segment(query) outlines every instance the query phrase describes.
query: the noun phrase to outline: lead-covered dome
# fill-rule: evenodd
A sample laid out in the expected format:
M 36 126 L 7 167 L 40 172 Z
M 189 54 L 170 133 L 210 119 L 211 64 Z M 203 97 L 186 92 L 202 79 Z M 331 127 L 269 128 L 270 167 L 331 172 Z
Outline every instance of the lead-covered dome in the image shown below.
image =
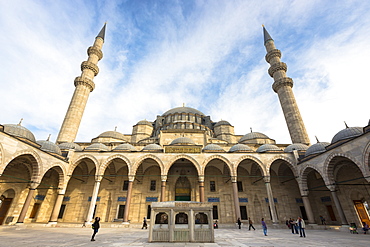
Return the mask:
M 295 143 L 293 144 L 292 144 L 286 147 L 284 150 L 285 153 L 290 153 L 294 151 L 292 150 L 302 151 L 306 151 L 309 147 L 307 145 L 299 143 Z
M 124 135 L 122 133 L 115 131 L 107 131 L 102 133 L 97 137 L 100 138 L 112 138 L 121 140 L 125 140 Z
M 37 144 L 41 145 L 40 149 L 44 151 L 60 155 L 62 155 L 60 148 L 54 143 L 46 140 L 40 140 L 36 142 L 38 143 Z
M 219 126 L 224 125 L 232 126 L 228 121 L 222 120 L 218 122 L 213 126 L 215 127 Z
M 132 145 L 128 143 L 124 143 L 126 144 L 122 144 L 118 145 L 115 149 L 114 147 L 114 151 L 137 151 L 137 149 Z
M 203 149 L 203 151 L 213 151 L 224 152 L 225 150 L 223 148 L 216 144 L 210 144 L 206 145 Z
M 233 146 L 232 146 L 229 151 L 230 152 L 253 152 L 253 151 L 248 145 L 242 144 L 237 144 Z
M 171 109 L 165 112 L 162 116 L 164 116 L 177 113 L 190 113 L 199 115 L 203 116 L 205 115 L 201 112 L 193 108 L 189 107 L 177 107 L 172 109 Z
M 89 146 L 85 148 L 85 151 L 109 151 L 109 148 L 105 145 L 101 143 L 94 143 Z
M 363 128 L 361 127 L 351 127 L 344 129 L 338 132 L 333 138 L 331 143 L 334 143 L 343 140 L 351 138 L 356 137 L 363 134 Z
M 305 157 L 306 157 L 310 155 L 315 154 L 322 153 L 326 151 L 326 146 L 330 145 L 330 143 L 326 142 L 319 142 L 317 143 L 312 145 L 306 150 Z
M 255 139 L 271 139 L 268 136 L 262 133 L 258 132 L 251 132 L 247 134 L 242 137 L 239 141 L 239 143 L 243 142 L 244 141 Z
M 62 143 L 57 146 L 62 150 L 68 150 L 72 149 L 76 151 L 82 151 L 83 149 L 77 144 L 72 142 L 68 142 L 66 143 Z
M 138 122 L 137 125 L 147 125 L 153 127 L 153 124 L 150 122 L 146 120 L 142 120 Z
M 26 139 L 33 142 L 36 142 L 36 140 L 32 132 L 27 129 L 19 124 L 4 124 L 4 132 L 10 135 Z
M 160 145 L 156 144 L 149 144 L 143 148 L 142 151 L 162 151 L 163 149 Z
M 280 148 L 275 145 L 271 144 L 266 144 L 262 145 L 255 151 L 259 153 L 268 152 L 272 152 L 283 151 Z
M 195 142 L 191 139 L 187 137 L 182 137 L 175 139 L 169 144 L 172 145 L 195 145 Z

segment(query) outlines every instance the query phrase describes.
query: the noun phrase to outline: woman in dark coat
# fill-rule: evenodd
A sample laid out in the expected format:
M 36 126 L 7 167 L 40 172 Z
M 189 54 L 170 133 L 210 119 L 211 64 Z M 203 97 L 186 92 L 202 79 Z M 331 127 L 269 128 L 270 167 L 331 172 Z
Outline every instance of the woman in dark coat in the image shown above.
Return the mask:
M 100 223 L 100 217 L 96 217 L 94 223 L 92 224 L 93 234 L 91 238 L 91 241 L 95 241 L 95 239 L 94 238 L 100 227 L 99 221 Z

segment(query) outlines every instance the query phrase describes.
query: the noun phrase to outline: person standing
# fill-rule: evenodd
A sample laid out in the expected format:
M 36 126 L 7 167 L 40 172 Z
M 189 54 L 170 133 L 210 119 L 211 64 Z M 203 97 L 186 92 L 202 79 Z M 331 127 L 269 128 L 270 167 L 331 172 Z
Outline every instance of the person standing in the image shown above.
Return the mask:
M 364 234 L 368 234 L 367 233 L 369 230 L 369 226 L 370 225 L 366 224 L 366 222 L 362 222 L 363 226 L 363 228 L 362 228 L 364 232 Z
M 297 220 L 300 236 L 300 237 L 304 237 L 304 238 L 306 237 L 305 232 L 305 224 L 304 220 L 300 217 L 299 216 Z
M 290 228 L 292 232 L 293 235 L 294 233 L 294 229 L 295 231 L 294 226 L 294 221 L 291 217 L 289 220 L 289 222 Z
M 239 217 L 237 220 L 237 223 L 240 230 L 241 228 L 241 221 Z
M 143 219 L 143 224 L 142 229 L 145 229 L 143 228 L 147 229 L 147 221 L 145 216 Z
M 254 231 L 255 229 L 253 225 L 253 222 L 250 218 L 249 216 L 248 220 L 249 224 L 249 231 L 250 231 L 252 227 Z
M 267 226 L 264 220 L 264 218 L 262 218 L 261 221 L 263 232 L 266 237 L 267 235 Z
M 320 214 L 320 219 L 322 223 L 322 225 L 326 225 L 326 221 L 324 217 L 321 215 Z
M 100 227 L 100 217 L 96 217 L 94 223 L 92 224 L 93 234 L 91 238 L 91 241 L 95 241 L 95 239 L 94 239 L 96 234 L 98 231 Z

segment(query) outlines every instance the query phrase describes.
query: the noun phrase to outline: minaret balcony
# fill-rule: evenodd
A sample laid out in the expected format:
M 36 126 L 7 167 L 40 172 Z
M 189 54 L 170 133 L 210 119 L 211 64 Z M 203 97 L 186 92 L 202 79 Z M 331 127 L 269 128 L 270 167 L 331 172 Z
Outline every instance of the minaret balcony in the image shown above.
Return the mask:
M 93 63 L 87 61 L 83 61 L 85 62 L 82 62 L 81 67 L 81 71 L 86 70 L 84 69 L 88 69 L 94 72 L 94 76 L 95 76 L 99 73 L 99 69 L 97 65 Z

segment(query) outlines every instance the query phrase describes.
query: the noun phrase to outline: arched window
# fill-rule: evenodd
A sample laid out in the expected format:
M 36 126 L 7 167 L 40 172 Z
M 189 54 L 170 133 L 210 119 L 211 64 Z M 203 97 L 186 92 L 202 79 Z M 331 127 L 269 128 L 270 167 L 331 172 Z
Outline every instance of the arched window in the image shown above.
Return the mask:
M 168 224 L 168 216 L 167 214 L 163 212 L 160 212 L 156 215 L 155 224 Z
M 206 214 L 202 212 L 198 213 L 195 216 L 195 224 L 208 224 L 208 218 Z
M 181 212 L 177 214 L 176 213 L 175 224 L 188 224 L 188 215 L 182 212 Z

